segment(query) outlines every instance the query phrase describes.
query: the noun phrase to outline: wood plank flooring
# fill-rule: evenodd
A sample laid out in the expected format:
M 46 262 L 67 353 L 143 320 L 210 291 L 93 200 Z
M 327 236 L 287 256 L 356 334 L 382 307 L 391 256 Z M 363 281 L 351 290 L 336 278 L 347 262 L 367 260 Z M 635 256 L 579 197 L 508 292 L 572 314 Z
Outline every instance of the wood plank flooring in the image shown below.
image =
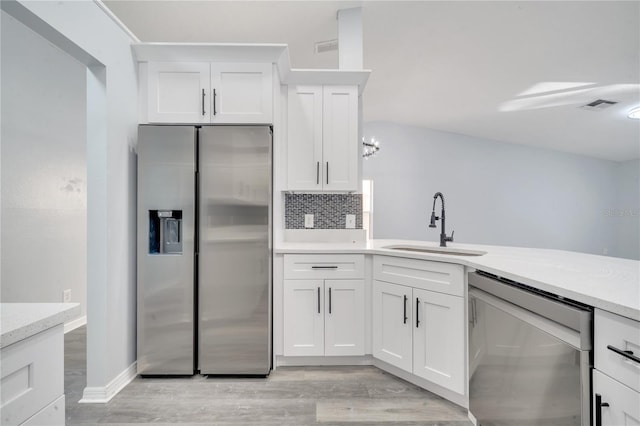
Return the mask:
M 325 367 L 280 367 L 267 378 L 226 378 L 199 376 L 184 378 L 136 378 L 107 404 L 79 404 L 86 381 L 86 326 L 65 334 L 65 384 L 67 425 L 138 425 L 142 424 L 167 425 L 262 425 L 267 426 L 302 425 L 386 425 L 471 426 L 463 409 L 411 384 L 371 366 Z

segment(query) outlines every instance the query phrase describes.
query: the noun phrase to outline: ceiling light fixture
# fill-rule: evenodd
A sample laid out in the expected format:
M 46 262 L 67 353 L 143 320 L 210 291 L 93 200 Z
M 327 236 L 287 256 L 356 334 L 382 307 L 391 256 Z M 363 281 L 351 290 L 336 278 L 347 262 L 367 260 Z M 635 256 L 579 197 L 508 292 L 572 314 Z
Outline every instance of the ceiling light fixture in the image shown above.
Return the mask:
M 635 119 L 640 119 L 640 106 L 633 108 L 629 111 L 629 112 L 627 116 L 628 118 Z
M 370 142 L 365 141 L 364 136 L 362 139 L 363 151 L 362 155 L 365 159 L 374 155 L 380 150 L 379 141 L 376 140 L 372 137 Z

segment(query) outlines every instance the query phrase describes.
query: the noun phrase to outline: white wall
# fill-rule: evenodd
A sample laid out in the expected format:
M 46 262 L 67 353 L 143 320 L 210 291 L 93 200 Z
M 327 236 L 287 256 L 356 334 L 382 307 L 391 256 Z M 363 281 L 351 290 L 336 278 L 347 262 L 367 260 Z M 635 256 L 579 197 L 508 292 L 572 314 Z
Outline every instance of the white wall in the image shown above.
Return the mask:
M 440 191 L 446 196 L 447 234 L 455 230 L 455 242 L 461 242 L 562 249 L 599 254 L 607 253 L 628 257 L 632 257 L 614 237 L 614 224 L 623 221 L 606 215 L 604 210 L 616 205 L 617 171 L 619 163 L 541 149 L 480 139 L 422 128 L 373 121 L 364 125 L 364 137 L 374 136 L 381 141 L 382 148 L 378 155 L 363 162 L 363 178 L 374 179 L 374 237 L 439 241 L 439 229 L 427 228 L 434 193 Z M 631 240 L 628 245 L 638 244 L 637 226 L 634 235 L 629 227 L 626 233 Z M 638 193 L 637 179 L 633 185 Z
M 136 67 L 131 50 L 131 38 L 93 1 L 2 1 L 2 9 L 6 11 L 89 67 L 87 74 L 87 267 L 87 309 L 88 319 L 87 386 L 99 393 L 117 376 L 125 371 L 136 360 L 135 309 L 135 234 L 136 162 L 135 151 L 137 124 L 137 84 Z
M 1 13 L 1 95 L 2 127 L 1 132 L 2 214 L 1 301 L 6 302 L 62 302 L 64 289 L 71 289 L 71 301 L 81 303 L 81 316 L 86 316 L 86 142 L 85 67 L 7 14 Z

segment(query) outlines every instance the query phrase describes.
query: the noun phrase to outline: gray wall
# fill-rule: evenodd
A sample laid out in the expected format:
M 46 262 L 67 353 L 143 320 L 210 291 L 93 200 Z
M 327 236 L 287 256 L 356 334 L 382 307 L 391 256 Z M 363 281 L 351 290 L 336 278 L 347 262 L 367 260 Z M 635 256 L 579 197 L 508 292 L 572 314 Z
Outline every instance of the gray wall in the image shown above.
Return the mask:
M 1 18 L 1 109 L 2 113 L 1 148 L 2 152 L 1 165 L 1 243 L 2 247 L 1 268 L 1 302 L 63 302 L 63 289 L 71 289 L 71 301 L 81 303 L 81 316 L 86 315 L 86 210 L 87 204 L 86 181 L 86 128 L 85 67 L 49 43 L 3 11 Z
M 631 258 L 640 260 L 640 190 L 639 186 L 640 178 L 640 160 L 634 160 L 617 164 L 616 170 L 616 199 L 612 211 L 605 211 L 614 223 L 615 246 L 611 253 L 614 256 Z
M 364 137 L 374 136 L 382 142 L 380 154 L 363 162 L 363 178 L 374 180 L 373 238 L 395 238 L 438 241 L 439 230 L 427 228 L 435 191 L 444 192 L 447 209 L 447 232 L 455 230 L 455 242 L 561 249 L 598 254 L 606 253 L 622 257 L 638 258 L 638 228 L 630 226 L 631 216 L 620 218 L 607 213 L 609 209 L 619 209 L 621 199 L 627 199 L 627 193 L 635 193 L 635 200 L 625 204 L 637 214 L 638 181 L 627 176 L 638 170 L 635 166 L 547 150 L 480 139 L 422 128 L 373 121 L 364 125 Z M 626 177 L 624 188 L 618 183 L 622 175 Z

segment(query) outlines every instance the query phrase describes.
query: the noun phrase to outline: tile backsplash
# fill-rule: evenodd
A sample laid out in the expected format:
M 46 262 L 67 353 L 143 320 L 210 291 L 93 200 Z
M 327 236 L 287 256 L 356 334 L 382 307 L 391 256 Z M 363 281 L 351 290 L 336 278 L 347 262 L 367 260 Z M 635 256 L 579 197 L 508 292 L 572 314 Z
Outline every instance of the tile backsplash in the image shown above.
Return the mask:
M 354 214 L 356 217 L 356 229 L 362 229 L 362 194 L 310 194 L 288 193 L 285 196 L 285 229 L 305 229 L 304 222 L 305 214 L 314 214 L 314 229 L 346 229 L 346 214 Z

